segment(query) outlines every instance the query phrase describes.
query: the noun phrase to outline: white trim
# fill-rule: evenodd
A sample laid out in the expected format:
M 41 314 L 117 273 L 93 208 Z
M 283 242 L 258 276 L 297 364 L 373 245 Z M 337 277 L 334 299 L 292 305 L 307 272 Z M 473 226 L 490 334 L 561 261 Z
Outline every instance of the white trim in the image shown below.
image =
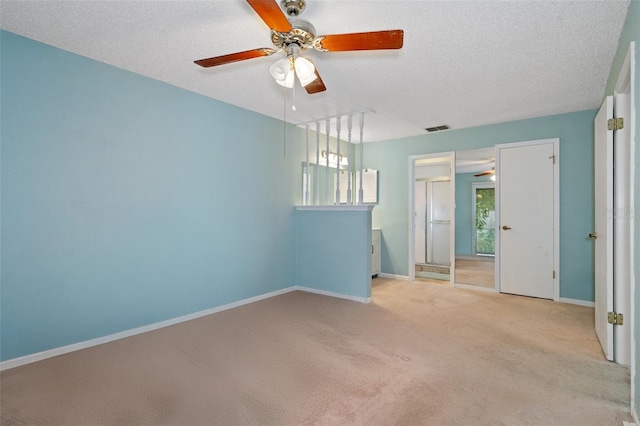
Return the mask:
M 163 321 L 108 335 L 97 338 L 76 343 L 0 362 L 0 371 L 6 370 L 46 359 L 103 344 L 144 333 L 213 314 L 245 305 L 294 291 L 301 291 L 365 303 L 370 303 L 373 297 L 359 297 L 324 291 L 301 286 L 292 286 L 286 288 L 223 305 Z
M 483 292 L 498 293 L 498 292 L 495 288 L 478 286 L 477 285 L 473 285 L 461 283 L 455 283 L 455 287 L 458 288 L 466 290 L 483 291 Z
M 170 326 L 241 306 L 290 292 L 298 288 L 293 286 L 261 295 L 256 296 L 231 303 L 170 319 L 112 334 L 93 339 L 64 346 L 24 356 L 0 362 L 0 371 L 17 367 L 56 356 L 84 349 L 147 332 Z
M 632 407 L 631 413 L 634 420 L 635 425 L 640 425 L 640 422 L 637 410 L 637 407 Z
M 568 298 L 560 297 L 558 301 L 561 303 L 563 303 L 577 305 L 581 306 L 594 308 L 595 306 L 595 302 Z
M 367 204 L 365 205 L 333 205 L 311 206 L 296 206 L 296 210 L 303 211 L 370 211 L 374 208 L 374 204 Z
M 321 290 L 311 288 L 302 286 L 296 286 L 292 289 L 316 294 L 338 298 L 354 301 L 362 303 L 368 303 L 372 302 L 372 297 L 361 297 L 348 295 L 337 293 Z
M 378 277 L 383 278 L 398 280 L 408 281 L 409 279 L 409 277 L 404 275 L 400 275 L 384 273 L 380 273 L 379 272 Z

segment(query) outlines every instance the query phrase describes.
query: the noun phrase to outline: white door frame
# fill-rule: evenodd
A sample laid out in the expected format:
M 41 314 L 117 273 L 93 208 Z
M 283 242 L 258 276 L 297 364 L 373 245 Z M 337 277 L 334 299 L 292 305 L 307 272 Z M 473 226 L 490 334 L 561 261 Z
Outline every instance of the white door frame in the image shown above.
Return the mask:
M 624 125 L 622 129 L 614 131 L 614 177 L 613 200 L 614 256 L 613 260 L 614 266 L 614 311 L 630 316 L 631 308 L 631 255 L 631 246 L 633 242 L 631 235 L 631 206 L 629 202 L 632 198 L 629 193 L 630 173 L 630 128 Z M 613 326 L 614 340 L 614 360 L 618 363 L 624 365 L 630 365 L 631 326 L 633 322 L 623 321 L 623 325 Z M 628 93 L 618 93 L 614 91 L 613 101 L 614 117 L 622 117 L 626 119 L 630 111 L 630 101 Z
M 414 261 L 415 237 L 414 231 L 415 221 L 415 197 L 416 161 L 424 159 L 449 157 L 450 163 L 451 198 L 453 204 L 450 228 L 450 256 L 451 260 L 450 273 L 450 287 L 455 283 L 455 151 L 444 152 L 409 156 L 408 159 L 408 234 L 408 275 L 409 281 L 415 281 L 415 265 Z
M 629 229 L 631 237 L 629 247 L 624 248 L 630 258 L 628 266 L 629 286 L 630 302 L 629 306 L 630 326 L 630 372 L 631 377 L 630 404 L 633 412 L 637 413 L 638 408 L 634 403 L 637 390 L 635 386 L 635 378 L 638 373 L 635 367 L 635 360 L 638 355 L 635 350 L 636 346 L 635 328 L 637 323 L 635 308 L 635 298 L 636 284 L 635 270 L 636 266 L 634 245 L 635 235 L 634 212 L 631 207 L 635 205 L 634 193 L 635 189 L 635 176 L 637 172 L 635 167 L 636 133 L 636 126 L 635 119 L 636 115 L 635 96 L 636 89 L 635 84 L 635 42 L 631 41 L 615 84 L 614 95 L 614 103 L 616 93 L 627 93 L 630 97 L 630 112 L 629 117 L 624 117 L 624 125 L 629 128 L 630 151 L 628 160 L 629 174 L 628 188 L 624 188 L 629 191 L 629 210 L 627 214 L 629 222 Z
M 502 144 L 496 145 L 496 169 L 495 173 L 496 177 L 496 227 L 500 222 L 500 177 L 500 166 L 501 150 L 511 148 L 537 145 L 544 144 L 553 144 L 556 167 L 554 174 L 554 209 L 553 213 L 554 219 L 554 255 L 553 259 L 555 275 L 554 284 L 554 292 L 553 301 L 559 301 L 560 297 L 559 291 L 560 285 L 560 270 L 559 207 L 559 177 L 560 173 L 559 142 L 559 138 L 546 139 Z M 496 255 L 495 262 L 495 269 L 496 291 L 501 292 L 500 273 L 500 256 Z M 499 253 L 500 247 L 500 232 L 496 232 L 496 253 Z

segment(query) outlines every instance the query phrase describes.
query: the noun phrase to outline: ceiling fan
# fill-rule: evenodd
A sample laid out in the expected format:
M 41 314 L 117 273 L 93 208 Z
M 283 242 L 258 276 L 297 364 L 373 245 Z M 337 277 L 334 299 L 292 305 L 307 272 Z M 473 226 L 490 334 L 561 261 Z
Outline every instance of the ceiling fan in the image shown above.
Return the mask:
M 495 173 L 495 167 L 492 167 L 491 170 L 487 170 L 473 175 L 476 177 L 484 176 L 489 175 L 494 175 Z
M 301 84 L 310 95 L 327 90 L 311 58 L 307 56 L 301 56 L 300 53 L 311 48 L 323 52 L 395 49 L 400 49 L 403 45 L 403 30 L 393 30 L 316 36 L 315 28 L 308 22 L 296 18 L 305 9 L 305 0 L 281 0 L 282 10 L 275 0 L 246 0 L 271 30 L 271 41 L 276 48 L 261 48 L 193 61 L 199 66 L 211 67 L 270 55 L 283 50 L 287 56 L 270 66 L 270 72 L 278 84 L 290 88 L 294 87 L 296 74 Z

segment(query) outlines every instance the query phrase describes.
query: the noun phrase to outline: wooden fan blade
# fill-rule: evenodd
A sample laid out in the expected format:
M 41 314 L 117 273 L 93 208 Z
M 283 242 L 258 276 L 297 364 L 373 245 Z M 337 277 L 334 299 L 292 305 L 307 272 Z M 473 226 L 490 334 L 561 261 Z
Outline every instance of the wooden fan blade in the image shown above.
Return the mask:
M 274 0 L 246 0 L 249 4 L 263 20 L 269 28 L 278 32 L 288 32 L 292 30 L 292 27 L 285 15 L 278 5 Z
M 260 57 L 269 56 L 276 52 L 275 50 L 268 48 L 256 49 L 225 55 L 204 59 L 194 61 L 194 63 L 203 67 L 211 67 L 230 63 Z
M 318 72 L 317 67 L 315 70 L 315 74 L 317 78 L 313 81 L 305 86 L 305 90 L 306 90 L 308 94 L 313 94 L 321 92 L 326 91 L 326 88 Z
M 330 35 L 318 37 L 316 44 L 317 50 L 324 50 L 333 52 L 338 51 L 370 50 L 393 49 L 402 49 L 404 30 L 389 30 L 385 31 L 370 32 Z
M 484 171 L 486 172 L 477 173 L 479 174 L 474 174 L 475 177 L 479 177 L 493 174 L 495 172 L 491 171 Z

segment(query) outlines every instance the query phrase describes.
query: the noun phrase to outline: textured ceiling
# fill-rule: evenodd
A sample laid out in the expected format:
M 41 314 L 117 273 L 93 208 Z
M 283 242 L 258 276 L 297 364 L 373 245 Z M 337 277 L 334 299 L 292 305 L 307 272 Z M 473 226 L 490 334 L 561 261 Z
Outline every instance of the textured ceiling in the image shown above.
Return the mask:
M 268 28 L 245 1 L 13 1 L 0 1 L 0 28 L 247 109 L 296 124 L 341 113 L 365 109 L 376 111 L 366 117 L 364 141 L 383 140 L 425 134 L 424 128 L 448 123 L 454 129 L 594 108 L 600 104 L 629 1 L 447 1 L 307 0 L 307 8 L 299 18 L 312 22 L 319 35 L 391 29 L 405 30 L 404 48 L 398 51 L 310 53 L 328 89 L 317 95 L 307 95 L 300 86 L 295 92 L 296 111 L 292 111 L 293 91 L 278 86 L 269 75 L 268 67 L 280 57 L 272 56 L 206 69 L 194 65 L 193 60 L 262 47 L 271 47 Z

